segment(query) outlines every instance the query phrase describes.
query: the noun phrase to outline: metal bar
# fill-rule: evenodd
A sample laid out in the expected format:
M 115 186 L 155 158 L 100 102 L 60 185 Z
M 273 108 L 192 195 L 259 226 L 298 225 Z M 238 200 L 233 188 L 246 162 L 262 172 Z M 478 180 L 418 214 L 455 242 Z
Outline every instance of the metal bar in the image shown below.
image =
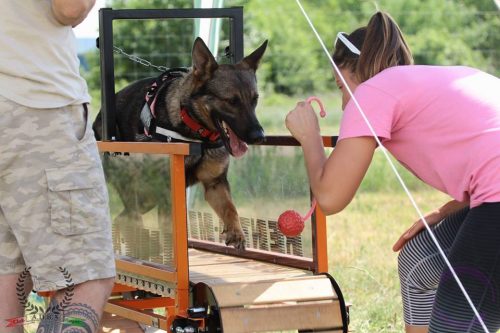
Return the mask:
M 99 11 L 99 45 L 100 55 L 101 77 L 101 110 L 103 117 L 102 116 L 103 141 L 111 141 L 116 139 L 116 119 L 115 86 L 114 69 L 113 46 L 112 10 L 109 8 L 101 8 Z
M 296 139 L 291 136 L 282 136 L 276 135 L 278 136 L 266 136 L 264 142 L 254 145 L 275 146 L 300 146 L 300 143 Z M 336 136 L 322 136 L 324 147 L 335 147 L 338 137 Z
M 238 11 L 235 11 L 234 16 L 231 17 L 230 24 L 230 39 L 231 59 L 232 63 L 236 63 L 242 60 L 244 56 L 243 23 L 243 11 L 241 6 Z
M 115 282 L 112 292 L 112 294 L 115 293 L 119 293 L 126 292 L 135 291 L 138 289 L 134 287 L 127 286 L 123 284 Z
M 317 205 L 311 221 L 312 223 L 312 237 L 313 251 L 314 271 L 316 274 L 321 273 L 328 273 L 328 257 L 327 238 L 326 217 L 319 207 Z
M 117 152 L 158 154 L 183 155 L 201 155 L 201 145 L 199 144 L 176 143 L 138 142 L 98 142 L 98 147 L 101 152 Z
M 177 290 L 176 297 L 176 314 L 182 316 L 187 316 L 187 310 L 189 306 L 189 267 L 187 231 L 187 215 L 186 196 L 185 165 L 184 156 L 178 155 L 173 155 L 170 160 L 171 180 L 172 225 L 173 243 L 174 255 L 173 262 L 176 269 Z
M 142 323 L 146 325 L 151 326 L 162 329 L 168 331 L 167 318 L 150 312 L 146 313 L 140 311 L 136 309 L 126 307 L 114 304 L 108 302 L 104 307 L 104 311 L 114 314 L 130 320 Z
M 117 270 L 120 270 L 153 278 L 163 281 L 176 282 L 176 274 L 175 272 L 144 265 L 144 264 L 117 259 L 115 261 Z
M 174 300 L 172 298 L 164 297 L 153 297 L 155 298 L 141 299 L 137 299 L 127 300 L 119 299 L 109 300 L 109 303 L 129 308 L 142 310 L 149 309 L 161 308 L 161 307 L 165 308 L 174 304 Z
M 230 8 L 200 8 L 178 9 L 124 9 L 112 10 L 110 14 L 110 19 L 165 19 L 172 18 L 176 19 L 191 18 L 233 18 L 241 16 L 242 18 L 243 7 L 232 7 Z

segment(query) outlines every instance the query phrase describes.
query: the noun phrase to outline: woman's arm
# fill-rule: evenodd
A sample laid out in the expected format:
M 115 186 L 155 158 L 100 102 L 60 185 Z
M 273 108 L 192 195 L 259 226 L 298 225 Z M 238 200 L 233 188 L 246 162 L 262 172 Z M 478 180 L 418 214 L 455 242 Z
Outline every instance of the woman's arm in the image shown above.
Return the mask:
M 95 0 L 52 0 L 52 11 L 56 19 L 60 24 L 74 27 L 81 23 L 85 19 L 95 3 Z
M 324 213 L 328 215 L 339 212 L 347 206 L 354 196 L 371 162 L 374 151 L 377 145 L 375 139 L 371 137 L 365 137 L 349 138 L 339 141 L 329 158 L 326 158 L 317 117 L 310 105 L 305 102 L 299 102 L 294 110 L 290 111 L 286 118 L 286 125 L 290 132 L 301 144 L 303 150 L 307 172 L 313 194 L 318 204 Z
M 323 212 L 328 215 L 337 213 L 343 210 L 352 200 L 371 162 L 374 151 L 377 145 L 375 140 L 371 137 L 365 137 L 349 138 L 339 141 L 329 158 L 326 159 L 323 145 L 320 138 L 315 139 L 316 143 L 305 141 L 302 145 L 308 175 L 312 192 Z

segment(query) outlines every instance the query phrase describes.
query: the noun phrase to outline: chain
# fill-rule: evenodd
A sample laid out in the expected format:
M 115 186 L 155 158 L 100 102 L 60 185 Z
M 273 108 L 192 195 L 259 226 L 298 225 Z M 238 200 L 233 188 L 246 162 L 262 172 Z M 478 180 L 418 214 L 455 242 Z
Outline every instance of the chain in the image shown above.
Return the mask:
M 123 55 L 133 62 L 136 62 L 147 67 L 152 67 L 156 69 L 161 72 L 164 72 L 168 70 L 168 68 L 164 66 L 160 66 L 152 64 L 151 62 L 134 55 L 132 55 L 127 53 L 122 49 L 116 46 L 113 46 L 113 48 L 114 52 L 118 54 Z

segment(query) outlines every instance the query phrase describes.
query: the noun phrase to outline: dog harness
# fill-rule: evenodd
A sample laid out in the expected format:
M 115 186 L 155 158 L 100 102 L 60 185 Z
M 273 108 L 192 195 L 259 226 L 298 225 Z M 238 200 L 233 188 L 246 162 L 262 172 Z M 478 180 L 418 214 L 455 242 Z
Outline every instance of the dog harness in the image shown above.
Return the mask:
M 153 81 L 146 92 L 144 105 L 141 111 L 140 117 L 144 130 L 145 136 L 151 139 L 154 138 L 163 141 L 170 142 L 174 141 L 191 142 L 196 142 L 208 144 L 212 149 L 223 145 L 220 139 L 220 133 L 207 129 L 189 115 L 188 107 L 181 107 L 180 116 L 183 123 L 201 139 L 195 139 L 186 137 L 174 131 L 158 126 L 156 119 L 156 104 L 161 92 L 166 91 L 171 82 L 176 79 L 185 75 L 189 70 L 186 68 L 171 68 L 163 73 Z

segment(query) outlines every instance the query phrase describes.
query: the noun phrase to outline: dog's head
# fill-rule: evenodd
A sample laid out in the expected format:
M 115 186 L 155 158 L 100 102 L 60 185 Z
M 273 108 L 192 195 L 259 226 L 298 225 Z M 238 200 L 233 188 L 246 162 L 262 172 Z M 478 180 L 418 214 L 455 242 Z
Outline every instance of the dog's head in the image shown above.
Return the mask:
M 225 64 L 219 65 L 201 38 L 196 38 L 192 51 L 193 71 L 192 92 L 190 98 L 192 103 L 203 118 L 207 119 L 210 126 L 218 130 L 226 148 L 230 154 L 237 157 L 243 155 L 247 149 L 247 143 L 258 143 L 264 141 L 264 130 L 257 119 L 255 111 L 259 95 L 257 90 L 256 71 L 260 61 L 267 47 L 267 40 L 257 49 L 238 63 L 233 65 Z

